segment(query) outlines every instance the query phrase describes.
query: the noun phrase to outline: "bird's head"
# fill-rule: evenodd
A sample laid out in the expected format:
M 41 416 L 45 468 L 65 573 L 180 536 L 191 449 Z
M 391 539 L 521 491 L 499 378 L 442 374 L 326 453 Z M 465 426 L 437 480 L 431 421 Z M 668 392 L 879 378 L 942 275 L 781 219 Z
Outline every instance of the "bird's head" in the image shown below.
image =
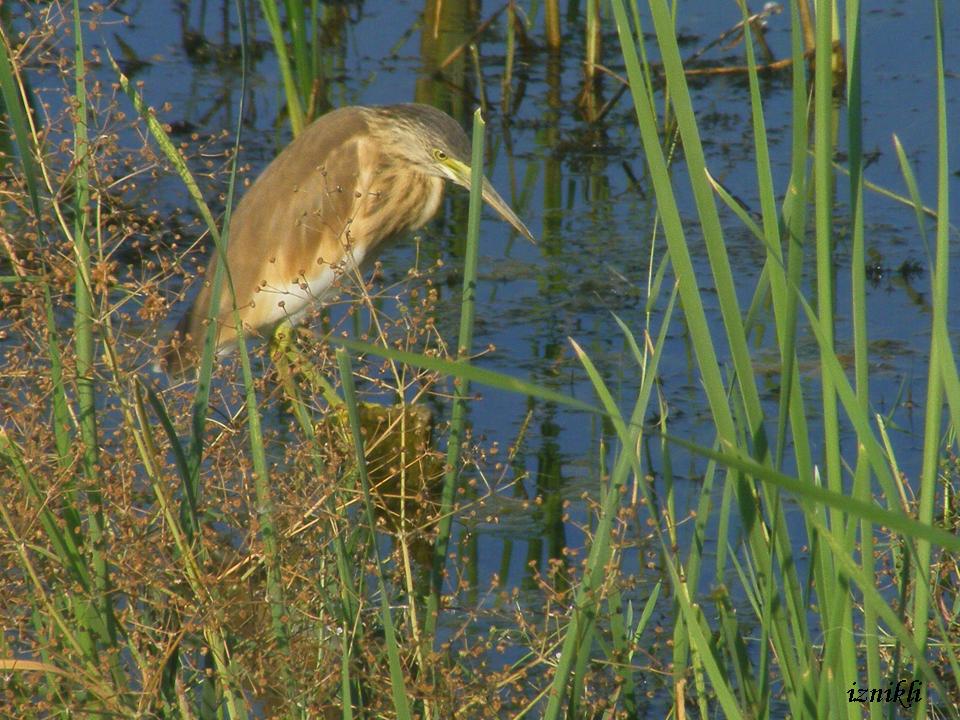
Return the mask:
M 471 187 L 470 143 L 462 127 L 449 115 L 431 106 L 419 104 L 404 104 L 378 108 L 375 121 L 390 129 L 380 134 L 389 145 L 388 150 L 428 175 L 439 177 L 449 180 L 469 191 Z M 530 231 L 492 186 L 488 179 L 484 176 L 481 191 L 483 200 L 522 235 L 532 242 L 534 238 Z

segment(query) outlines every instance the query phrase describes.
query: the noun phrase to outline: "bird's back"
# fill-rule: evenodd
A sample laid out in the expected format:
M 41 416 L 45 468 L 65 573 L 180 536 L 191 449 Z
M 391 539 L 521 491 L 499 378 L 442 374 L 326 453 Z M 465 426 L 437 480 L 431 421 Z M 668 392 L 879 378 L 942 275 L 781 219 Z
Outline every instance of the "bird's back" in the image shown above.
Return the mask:
M 295 317 L 313 300 L 322 299 L 339 276 L 359 265 L 385 238 L 426 223 L 437 211 L 443 192 L 443 180 L 413 171 L 388 153 L 368 123 L 372 109 L 348 106 L 331 112 L 312 123 L 271 162 L 237 205 L 230 221 L 227 263 L 234 296 L 225 281 L 217 315 L 219 349 L 231 346 L 236 338 L 232 311 L 235 305 L 244 324 L 244 331 L 265 333 L 286 317 Z M 178 328 L 180 341 L 173 340 L 166 349 L 164 360 L 169 371 L 177 373 L 193 365 L 200 348 L 210 307 L 215 256 L 208 268 L 202 289 Z

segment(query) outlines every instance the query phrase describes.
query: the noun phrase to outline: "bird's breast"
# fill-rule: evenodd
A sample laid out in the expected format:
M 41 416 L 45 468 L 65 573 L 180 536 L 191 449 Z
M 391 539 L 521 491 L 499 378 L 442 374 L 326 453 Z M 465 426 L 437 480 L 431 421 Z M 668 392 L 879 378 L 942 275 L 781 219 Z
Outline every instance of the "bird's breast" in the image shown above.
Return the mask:
M 423 203 L 419 215 L 411 225 L 410 230 L 417 230 L 431 220 L 436 214 L 442 201 L 444 189 L 444 181 L 438 177 L 431 177 L 427 176 L 422 178 L 423 190 L 422 201 Z

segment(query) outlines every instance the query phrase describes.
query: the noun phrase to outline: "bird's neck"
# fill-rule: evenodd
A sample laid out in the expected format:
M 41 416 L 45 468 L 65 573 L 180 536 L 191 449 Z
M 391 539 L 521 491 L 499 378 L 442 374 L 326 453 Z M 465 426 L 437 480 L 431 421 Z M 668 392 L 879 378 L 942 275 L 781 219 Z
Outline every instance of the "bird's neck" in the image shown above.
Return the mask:
M 444 190 L 444 179 L 433 176 L 422 176 L 422 181 L 424 184 L 425 197 L 419 214 L 411 225 L 410 230 L 417 230 L 431 220 L 437 212 L 442 201 Z

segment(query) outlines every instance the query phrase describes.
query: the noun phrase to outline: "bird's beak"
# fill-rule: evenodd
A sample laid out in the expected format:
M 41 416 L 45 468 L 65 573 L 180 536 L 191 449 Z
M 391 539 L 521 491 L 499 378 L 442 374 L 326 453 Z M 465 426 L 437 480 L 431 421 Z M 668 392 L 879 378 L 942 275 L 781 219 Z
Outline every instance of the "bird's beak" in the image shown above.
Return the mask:
M 522 235 L 532 243 L 536 244 L 535 238 L 526 226 L 494 188 L 488 179 L 484 176 L 481 192 L 483 200 Z M 447 164 L 454 176 L 453 180 L 470 191 L 470 185 L 471 171 L 469 166 L 451 159 Z
M 505 220 L 509 223 L 522 235 L 532 243 L 536 244 L 534 236 L 506 202 L 501 197 L 486 177 L 483 178 L 482 196 L 485 202 L 492 208 Z

